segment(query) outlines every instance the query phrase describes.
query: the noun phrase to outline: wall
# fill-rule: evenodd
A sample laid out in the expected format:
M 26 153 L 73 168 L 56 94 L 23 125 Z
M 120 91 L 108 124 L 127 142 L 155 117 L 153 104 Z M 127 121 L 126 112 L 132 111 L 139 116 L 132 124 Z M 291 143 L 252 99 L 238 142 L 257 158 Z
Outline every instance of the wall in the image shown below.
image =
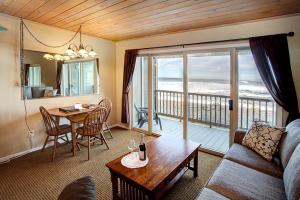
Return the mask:
M 193 43 L 202 42 L 223 40 L 249 37 L 282 33 L 286 33 L 291 31 L 295 31 L 295 37 L 288 37 L 292 71 L 297 93 L 299 105 L 300 105 L 300 37 L 300 16 L 294 16 L 282 18 L 265 20 L 239 24 L 199 30 L 156 36 L 151 37 L 127 40 L 121 41 L 116 43 L 116 83 L 117 117 L 117 121 L 121 122 L 121 110 L 122 88 L 124 57 L 124 53 L 126 49 L 136 49 L 148 47 L 153 47 L 169 45 Z
M 98 103 L 101 97 L 109 97 L 113 102 L 113 111 L 110 120 L 110 124 L 116 123 L 115 100 L 115 60 L 115 42 L 87 36 L 83 36 L 83 43 L 88 44 L 92 44 L 100 60 L 100 95 L 85 96 L 79 97 L 63 97 L 44 99 L 27 100 L 27 104 L 29 117 L 28 119 L 30 127 L 36 131 L 31 143 L 24 121 L 24 107 L 21 98 L 20 78 L 19 43 L 19 19 L 4 14 L 0 14 L 0 24 L 8 29 L 8 31 L 0 33 L 0 97 L 1 101 L 0 106 L 0 158 L 41 146 L 45 138 L 44 127 L 38 110 L 40 106 L 51 108 L 72 105 L 77 102 L 84 103 Z M 69 31 L 64 30 L 27 21 L 25 21 L 32 31 L 40 40 L 53 45 L 58 45 L 72 37 L 74 33 Z M 26 32 L 24 40 L 26 49 L 31 50 L 56 53 L 62 53 L 66 50 L 67 46 L 57 49 L 47 48 L 34 41 Z M 79 43 L 78 36 L 75 42 Z

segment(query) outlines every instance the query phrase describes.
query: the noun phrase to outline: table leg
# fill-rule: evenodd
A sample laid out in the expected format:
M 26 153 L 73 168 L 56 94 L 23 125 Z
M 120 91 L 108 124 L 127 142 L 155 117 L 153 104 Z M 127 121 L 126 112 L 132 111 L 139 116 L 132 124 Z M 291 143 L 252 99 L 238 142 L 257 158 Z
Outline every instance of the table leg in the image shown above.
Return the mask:
M 76 148 L 76 123 L 71 122 L 72 132 L 71 131 L 72 137 L 72 150 L 73 156 L 75 156 Z
M 59 116 L 55 116 L 55 120 L 59 126 L 60 123 L 60 117 Z
M 117 200 L 118 198 L 118 180 L 116 176 L 111 172 L 111 178 L 112 186 L 113 200 Z
M 198 150 L 196 150 L 194 160 L 194 178 L 198 177 Z

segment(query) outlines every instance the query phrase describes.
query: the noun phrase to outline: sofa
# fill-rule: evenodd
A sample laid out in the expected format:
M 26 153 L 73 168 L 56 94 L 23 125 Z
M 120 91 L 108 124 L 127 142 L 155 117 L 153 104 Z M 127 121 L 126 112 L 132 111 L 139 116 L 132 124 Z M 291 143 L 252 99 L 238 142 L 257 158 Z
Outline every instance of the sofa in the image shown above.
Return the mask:
M 47 97 L 51 97 L 49 96 L 45 96 L 45 91 L 52 91 L 52 95 L 50 96 L 59 96 L 56 94 L 57 90 L 58 89 L 53 89 L 53 87 L 51 86 L 23 86 L 23 94 L 24 98 L 31 99 Z
M 260 199 L 258 200 L 278 199 L 299 200 L 300 196 L 300 118 L 287 125 L 286 132 L 282 137 L 275 156 L 271 162 L 266 160 L 250 149 L 242 145 L 243 138 L 246 132 L 239 130 L 235 133 L 234 143 L 224 157 L 217 168 L 204 187 L 197 199 L 206 200 L 225 200 L 229 199 L 250 200 Z

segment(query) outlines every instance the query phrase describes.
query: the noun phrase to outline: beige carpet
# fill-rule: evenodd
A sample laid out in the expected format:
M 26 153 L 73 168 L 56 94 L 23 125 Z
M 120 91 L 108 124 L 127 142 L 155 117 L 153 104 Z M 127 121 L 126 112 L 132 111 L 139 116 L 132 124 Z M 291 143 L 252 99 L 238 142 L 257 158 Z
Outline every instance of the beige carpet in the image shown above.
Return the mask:
M 97 193 L 98 199 L 112 199 L 110 176 L 109 171 L 105 166 L 106 163 L 123 154 L 128 151 L 127 144 L 129 138 L 134 136 L 138 141 L 139 135 L 136 133 L 121 129 L 113 129 L 114 139 L 109 139 L 108 143 L 111 148 L 110 150 L 106 150 L 105 146 L 98 144 L 92 147 L 90 161 L 87 161 L 87 149 L 84 148 L 73 158 L 70 152 L 70 146 L 66 145 L 57 149 L 56 157 L 54 162 L 50 162 L 51 154 L 51 149 L 48 149 L 44 152 L 35 152 L 14 160 L 6 164 L 0 164 L 0 200 L 13 199 L 28 199 L 32 200 L 37 199 L 57 199 L 64 186 L 78 178 L 83 176 L 90 175 L 94 177 L 96 181 Z M 194 179 L 190 171 L 187 172 L 165 197 L 165 199 L 171 199 L 190 200 L 195 198 L 202 188 L 222 158 L 199 152 L 199 177 Z M 150 141 L 153 137 L 147 137 L 146 140 Z

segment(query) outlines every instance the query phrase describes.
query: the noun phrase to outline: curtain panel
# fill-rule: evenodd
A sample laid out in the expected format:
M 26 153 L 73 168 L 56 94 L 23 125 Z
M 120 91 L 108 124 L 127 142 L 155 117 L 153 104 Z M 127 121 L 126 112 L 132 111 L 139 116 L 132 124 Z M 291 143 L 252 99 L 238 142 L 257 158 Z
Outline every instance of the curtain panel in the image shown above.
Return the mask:
M 100 75 L 99 66 L 99 58 L 96 58 L 96 64 L 97 74 Z
M 123 80 L 122 99 L 122 109 L 121 122 L 124 123 L 129 123 L 130 121 L 129 99 L 128 95 L 130 90 L 130 84 L 131 84 L 135 66 L 137 55 L 138 50 L 127 50 L 125 51 L 124 66 Z
M 56 78 L 57 90 L 57 94 L 61 94 L 61 89 L 62 73 L 63 62 L 64 63 L 63 61 L 58 61 L 57 64 L 57 74 Z
M 25 72 L 24 85 L 27 86 L 29 85 L 29 76 L 30 64 L 25 64 Z
M 297 97 L 291 70 L 288 43 L 286 34 L 277 34 L 279 35 L 274 35 L 258 37 L 254 37 L 249 39 L 250 44 L 250 48 L 260 75 L 266 87 L 273 98 L 278 105 L 279 105 L 289 113 L 286 123 L 286 125 L 290 122 L 298 118 L 299 118 L 299 114 Z

